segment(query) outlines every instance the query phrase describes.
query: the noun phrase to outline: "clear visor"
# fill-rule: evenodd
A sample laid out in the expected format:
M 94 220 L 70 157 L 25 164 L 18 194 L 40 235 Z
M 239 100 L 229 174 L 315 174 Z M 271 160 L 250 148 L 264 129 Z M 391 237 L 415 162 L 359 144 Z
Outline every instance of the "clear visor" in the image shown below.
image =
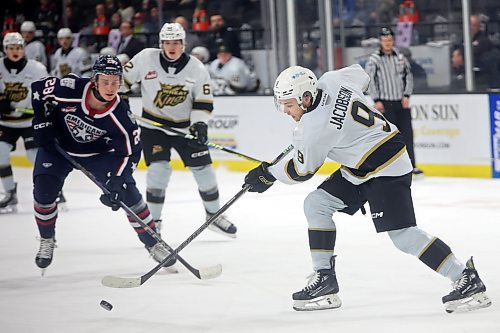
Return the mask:
M 277 96 L 274 96 L 274 102 L 276 110 L 280 112 L 284 113 L 285 109 L 284 102 L 283 100 L 279 100 Z

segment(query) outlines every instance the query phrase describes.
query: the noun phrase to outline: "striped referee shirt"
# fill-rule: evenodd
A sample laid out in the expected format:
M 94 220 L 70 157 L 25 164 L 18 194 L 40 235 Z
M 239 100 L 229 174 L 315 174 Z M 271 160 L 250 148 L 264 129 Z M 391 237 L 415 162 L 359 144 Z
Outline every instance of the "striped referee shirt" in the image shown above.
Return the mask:
M 370 77 L 370 82 L 368 90 L 370 95 L 375 102 L 382 100 L 395 101 L 402 100 L 403 96 L 409 97 L 412 93 L 413 89 L 413 77 L 410 68 L 410 64 L 403 54 L 399 53 L 394 50 L 389 54 L 384 54 L 381 49 L 371 54 L 366 66 L 366 71 Z

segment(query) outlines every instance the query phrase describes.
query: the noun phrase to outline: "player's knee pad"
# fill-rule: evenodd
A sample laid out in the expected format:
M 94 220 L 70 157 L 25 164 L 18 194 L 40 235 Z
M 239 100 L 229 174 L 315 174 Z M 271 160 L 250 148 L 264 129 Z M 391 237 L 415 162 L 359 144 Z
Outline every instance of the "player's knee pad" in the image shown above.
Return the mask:
M 26 155 L 29 160 L 34 164 L 35 162 L 37 151 L 37 149 L 35 148 L 30 149 L 26 150 Z
M 159 189 L 164 191 L 167 187 L 172 173 L 172 168 L 168 161 L 155 161 L 150 164 L 147 173 L 147 189 Z
M 429 243 L 433 238 L 425 232 L 417 227 L 409 227 L 401 229 L 389 231 L 387 232 L 392 241 L 397 248 L 406 253 L 416 256 L 418 256 L 422 251 Z
M 217 189 L 217 183 L 215 173 L 211 165 L 207 165 L 203 166 L 195 167 L 190 167 L 190 168 L 197 183 L 200 193 L 208 192 L 212 192 Z
M 331 228 L 335 226 L 332 217 L 335 212 L 341 210 L 346 207 L 342 200 L 333 196 L 322 189 L 317 189 L 308 195 L 304 201 L 304 213 L 307 219 L 310 228 Z
M 0 166 L 6 166 L 10 165 L 10 154 L 12 147 L 12 145 L 11 145 L 6 142 L 0 142 Z
M 40 174 L 42 175 L 37 175 L 34 179 L 34 197 L 35 201 L 42 205 L 46 205 L 55 202 L 63 184 L 62 180 L 52 175 Z

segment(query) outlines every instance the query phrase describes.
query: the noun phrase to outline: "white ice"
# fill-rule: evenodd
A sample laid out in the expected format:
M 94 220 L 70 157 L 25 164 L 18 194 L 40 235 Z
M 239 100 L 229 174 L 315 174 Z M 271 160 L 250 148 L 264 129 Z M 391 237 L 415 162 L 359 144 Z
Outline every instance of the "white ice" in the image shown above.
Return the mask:
M 290 186 L 278 184 L 263 194 L 247 193 L 229 208 L 227 215 L 238 227 L 238 239 L 230 239 L 206 230 L 180 254 L 193 265 L 200 267 L 222 263 L 223 273 L 217 280 L 199 281 L 181 266 L 177 275 L 157 274 L 141 287 L 133 289 L 113 289 L 102 286 L 100 280 L 104 275 L 139 276 L 154 266 L 122 212 L 114 212 L 98 203 L 99 190 L 79 172 L 72 172 L 64 188 L 69 210 L 60 213 L 56 229 L 57 247 L 52 264 L 43 279 L 33 261 L 38 247 L 36 223 L 33 218 L 31 172 L 30 168 L 14 168 L 14 174 L 18 183 L 19 213 L 0 217 L 0 333 L 21 332 L 106 332 L 213 332 L 396 332 L 419 333 L 500 332 L 500 248 L 500 182 L 494 179 L 428 178 L 413 183 L 413 195 L 418 223 L 423 229 L 447 242 L 462 261 L 473 255 L 479 272 L 487 286 L 493 304 L 490 308 L 463 314 L 445 314 L 440 298 L 451 290 L 450 281 L 433 272 L 418 260 L 396 250 L 385 234 L 376 234 L 369 217 L 358 214 L 352 217 L 340 214 L 334 218 L 337 224 L 337 272 L 343 304 L 340 309 L 298 313 L 292 309 L 291 294 L 305 286 L 307 275 L 311 272 L 305 219 L 302 212 L 302 199 L 326 177 L 320 174 L 302 185 Z M 175 171 L 167 192 L 167 202 L 164 212 L 165 225 L 163 234 L 170 245 L 176 247 L 204 222 L 204 212 L 192 176 L 189 172 Z M 239 191 L 244 175 L 218 168 L 217 173 L 223 203 Z M 137 171 L 136 176 L 141 192 L 145 187 L 145 171 Z M 103 298 L 115 307 L 110 313 L 98 305 Z

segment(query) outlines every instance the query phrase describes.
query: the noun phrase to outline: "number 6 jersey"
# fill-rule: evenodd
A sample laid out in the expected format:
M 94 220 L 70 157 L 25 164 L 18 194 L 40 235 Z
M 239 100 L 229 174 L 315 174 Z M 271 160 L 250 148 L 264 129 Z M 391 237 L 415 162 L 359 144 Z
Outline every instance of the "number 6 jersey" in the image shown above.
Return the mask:
M 201 121 L 206 123 L 210 117 L 213 109 L 213 96 L 211 90 L 209 73 L 203 64 L 197 59 L 184 53 L 174 62 L 170 62 L 165 59 L 160 49 L 147 48 L 143 50 L 132 58 L 124 67 L 124 75 L 125 81 L 129 86 L 137 82 L 141 82 L 141 89 L 143 108 L 142 113 L 143 117 L 156 121 L 171 127 L 182 128 L 187 128 L 193 123 Z M 143 124 L 142 126 L 156 128 Z
M 341 171 L 344 178 L 356 185 L 364 182 L 374 177 L 403 175 L 412 171 L 412 167 L 403 138 L 396 126 L 390 123 L 375 109 L 369 105 L 363 94 L 369 84 L 369 77 L 359 65 L 353 65 L 340 70 L 325 73 L 318 81 L 318 94 L 314 103 L 301 118 L 293 132 L 294 155 L 292 159 L 284 159 L 279 163 L 269 168 L 274 177 L 285 183 L 292 184 L 310 179 L 328 158 L 341 164 Z

